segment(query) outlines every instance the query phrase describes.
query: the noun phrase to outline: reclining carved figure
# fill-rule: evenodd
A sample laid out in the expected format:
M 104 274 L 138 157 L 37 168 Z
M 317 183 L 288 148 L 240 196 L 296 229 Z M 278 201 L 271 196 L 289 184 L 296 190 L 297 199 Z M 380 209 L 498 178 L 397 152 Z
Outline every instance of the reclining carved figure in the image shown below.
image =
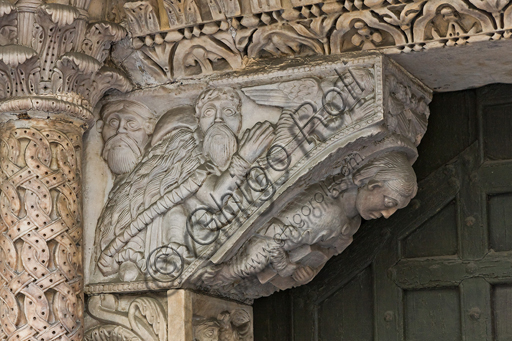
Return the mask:
M 266 288 L 268 295 L 278 289 L 284 289 L 305 284 L 311 280 L 321 269 L 329 258 L 342 252 L 352 241 L 352 236 L 359 229 L 361 217 L 367 220 L 383 217 L 388 218 L 399 209 L 405 207 L 416 194 L 417 187 L 415 174 L 406 155 L 398 152 L 390 152 L 372 160 L 357 170 L 352 175 L 339 180 L 334 179 L 327 188 L 322 184 L 313 185 L 286 207 L 243 246 L 233 258 L 225 263 L 210 267 L 197 277 L 204 287 L 215 288 L 220 292 L 233 291 L 233 295 L 242 294 L 247 298 L 260 297 Z

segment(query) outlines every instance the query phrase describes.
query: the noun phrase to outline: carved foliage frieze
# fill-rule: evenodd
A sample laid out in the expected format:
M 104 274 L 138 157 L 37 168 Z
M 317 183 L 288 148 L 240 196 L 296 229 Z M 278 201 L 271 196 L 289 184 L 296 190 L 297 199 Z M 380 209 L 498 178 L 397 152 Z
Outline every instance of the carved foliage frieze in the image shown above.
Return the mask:
M 341 3 L 326 1 L 292 1 L 292 6 L 280 1 L 267 2 L 242 0 L 236 1 L 212 1 L 194 0 L 179 2 L 161 0 L 156 2 L 143 1 L 126 3 L 125 8 L 128 15 L 133 48 L 155 62 L 162 70 L 173 70 L 175 50 L 181 41 L 187 41 L 186 46 L 202 46 L 202 62 L 196 58 L 202 68 L 189 72 L 168 72 L 161 78 L 154 78 L 159 84 L 184 76 L 202 73 L 211 73 L 212 69 L 204 66 L 209 54 L 228 61 L 213 70 L 235 70 L 244 66 L 238 60 L 267 57 L 330 54 L 379 49 L 387 53 L 399 53 L 469 44 L 480 41 L 507 39 L 511 36 L 512 24 L 512 6 L 510 1 L 434 0 L 400 1 L 345 1 Z M 213 49 L 219 41 L 215 36 L 218 31 L 229 33 L 222 42 L 230 48 L 221 55 Z M 211 37 L 215 44 L 204 44 Z M 133 54 L 134 59 L 144 58 Z M 204 8 L 200 15 L 197 8 Z M 129 62 L 118 60 L 120 64 Z M 236 46 L 237 52 L 230 47 Z

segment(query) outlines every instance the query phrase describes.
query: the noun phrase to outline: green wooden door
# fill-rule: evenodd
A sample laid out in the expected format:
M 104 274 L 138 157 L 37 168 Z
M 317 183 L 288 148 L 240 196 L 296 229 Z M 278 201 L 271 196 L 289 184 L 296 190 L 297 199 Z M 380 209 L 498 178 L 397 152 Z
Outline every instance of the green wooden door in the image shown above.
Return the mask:
M 266 330 L 256 334 L 256 340 L 334 341 L 339 340 L 358 341 L 371 340 L 398 341 L 512 340 L 512 86 L 489 86 L 478 90 L 441 95 L 434 98 L 431 121 L 416 169 L 421 178 L 418 195 L 408 207 L 398 212 L 388 220 L 380 220 L 365 223 L 356 235 L 354 244 L 340 256 L 332 260 L 311 284 L 255 304 L 256 327 L 265 326 Z M 258 317 L 258 314 L 277 302 L 289 308 L 289 315 Z M 288 324 L 287 328 L 271 328 L 270 318 Z

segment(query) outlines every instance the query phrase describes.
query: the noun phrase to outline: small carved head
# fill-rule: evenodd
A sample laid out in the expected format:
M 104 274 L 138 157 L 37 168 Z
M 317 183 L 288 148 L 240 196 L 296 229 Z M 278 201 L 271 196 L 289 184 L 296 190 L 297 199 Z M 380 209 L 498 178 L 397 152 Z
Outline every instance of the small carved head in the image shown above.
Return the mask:
M 203 152 L 220 170 L 224 171 L 229 166 L 232 157 L 236 152 L 238 148 L 238 142 L 237 137 L 240 132 L 242 126 L 241 99 L 238 93 L 233 89 L 225 87 L 205 90 L 199 97 L 196 104 L 196 112 L 201 130 L 204 134 L 203 147 Z
M 212 319 L 209 320 L 201 321 L 194 326 L 194 341 L 219 341 L 219 336 L 220 326 L 218 322 Z
M 353 176 L 354 183 L 359 187 L 356 202 L 356 207 L 360 215 L 366 220 L 375 219 L 382 217 L 388 218 L 399 209 L 404 208 L 417 193 L 417 179 L 406 155 L 398 152 L 391 152 L 373 160 L 356 171 Z
M 103 157 L 108 164 L 112 172 L 117 175 L 128 173 L 134 168 L 140 159 L 152 133 L 155 125 L 155 117 L 153 113 L 149 108 L 142 104 L 131 100 L 119 100 L 105 104 L 100 112 L 102 119 L 97 122 L 97 128 L 102 134 L 105 144 L 103 151 Z
M 205 90 L 199 97 L 196 103 L 196 116 L 198 117 L 202 131 L 206 132 L 210 127 L 216 123 L 225 123 L 237 136 L 241 129 L 242 123 L 241 106 L 242 102 L 240 97 L 236 90 L 226 87 L 220 87 L 222 88 L 217 88 Z

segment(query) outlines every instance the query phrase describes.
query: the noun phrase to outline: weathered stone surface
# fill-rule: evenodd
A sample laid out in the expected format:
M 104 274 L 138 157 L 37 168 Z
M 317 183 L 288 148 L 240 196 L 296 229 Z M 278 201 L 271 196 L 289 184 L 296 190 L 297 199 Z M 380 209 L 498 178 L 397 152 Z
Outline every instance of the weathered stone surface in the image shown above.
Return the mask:
M 90 297 L 86 322 L 88 326 L 84 340 L 91 341 L 122 338 L 127 338 L 131 340 L 160 341 L 214 341 L 218 340 L 229 341 L 248 341 L 253 340 L 253 315 L 251 306 L 200 294 L 187 290 L 179 289 L 145 295 L 130 295 L 104 294 Z
M 82 200 L 82 134 L 94 123 L 92 109 L 107 90 L 113 88 L 123 91 L 131 89 L 131 84 L 122 72 L 103 65 L 112 43 L 126 36 L 126 30 L 117 24 L 102 22 L 88 25 L 87 3 L 78 1 L 71 4 L 53 3 L 46 4 L 41 1 L 18 1 L 15 6 L 3 0 L 0 4 L 0 257 L 0 339 L 39 340 L 82 340 L 84 323 L 82 227 L 83 223 Z
M 173 80 L 221 71 L 240 70 L 257 60 L 288 56 L 329 55 L 356 51 L 379 50 L 413 67 L 408 69 L 420 78 L 429 87 L 443 91 L 457 90 L 497 82 L 511 82 L 510 59 L 504 51 L 498 59 L 489 49 L 509 50 L 512 25 L 512 3 L 508 0 L 501 1 L 445 0 L 401 1 L 302 1 L 272 1 L 264 3 L 250 0 L 222 1 L 197 0 L 182 2 L 160 0 L 158 1 L 116 2 L 119 21 L 123 21 L 132 35 L 116 48 L 113 60 L 129 72 L 135 83 L 141 87 L 167 83 Z M 443 71 L 432 72 L 432 68 L 443 67 Z M 500 65 L 488 65 L 487 60 Z
M 86 238 L 86 257 L 90 263 L 86 289 L 88 293 L 127 292 L 177 288 L 192 288 L 244 301 L 306 283 L 315 276 L 329 258 L 343 251 L 350 243 L 360 224 L 360 217 L 371 219 L 390 215 L 407 204 L 416 191 L 415 176 L 410 165 L 417 156 L 416 147 L 426 130 L 431 92 L 401 68 L 382 55 L 370 55 L 331 61 L 310 59 L 307 67 L 289 65 L 258 69 L 227 76 L 218 76 L 111 97 L 101 108 L 96 131 L 91 132 L 88 139 L 104 139 L 105 145 L 93 144 L 87 152 L 86 196 L 97 198 L 88 204 L 87 230 L 97 230 Z M 104 187 L 98 191 L 97 183 L 110 185 L 108 197 Z

